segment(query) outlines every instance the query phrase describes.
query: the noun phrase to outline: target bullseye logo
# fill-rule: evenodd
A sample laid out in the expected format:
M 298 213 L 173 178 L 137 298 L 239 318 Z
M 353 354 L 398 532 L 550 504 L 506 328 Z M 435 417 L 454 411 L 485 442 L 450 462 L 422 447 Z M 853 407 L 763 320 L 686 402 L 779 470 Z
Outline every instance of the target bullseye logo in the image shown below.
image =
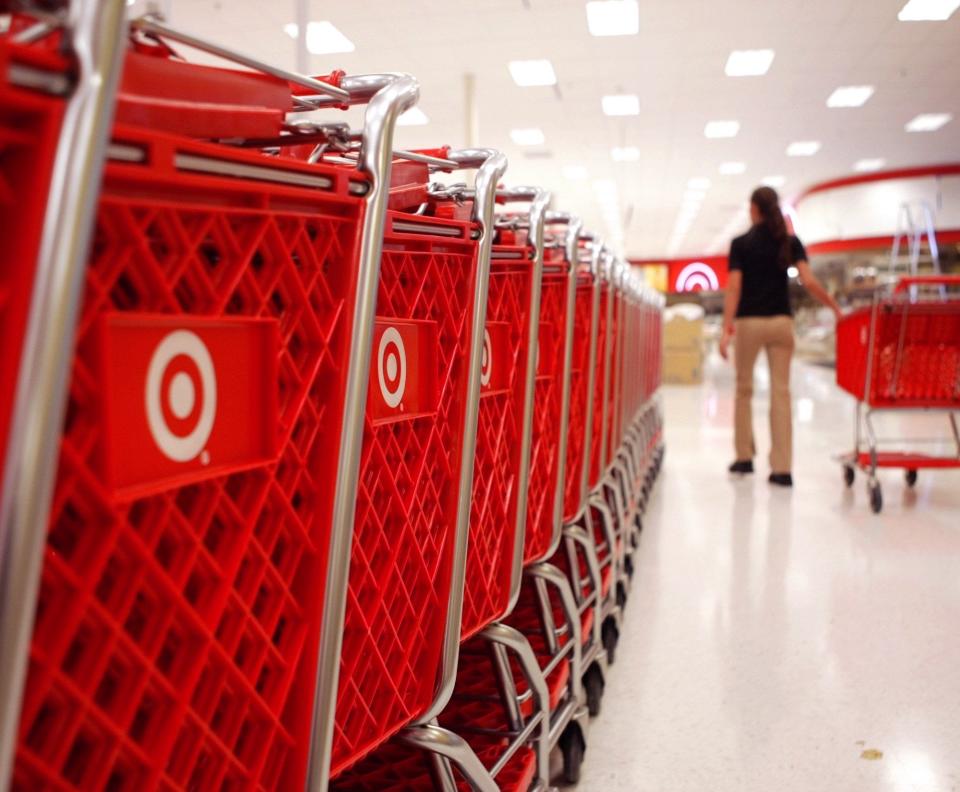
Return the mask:
M 706 291 L 719 291 L 719 280 L 717 274 L 710 266 L 703 262 L 693 262 L 683 267 L 676 280 L 676 292 L 691 292 L 698 289 Z
M 493 365 L 493 351 L 491 337 L 488 329 L 485 329 L 482 353 L 481 372 L 481 383 L 483 387 L 489 386 L 491 380 L 491 376 Z
M 180 329 L 168 333 L 155 348 L 148 367 L 145 390 L 145 401 L 147 421 L 151 435 L 157 446 L 166 457 L 177 462 L 188 462 L 198 457 L 206 464 L 209 460 L 205 447 L 212 431 L 216 417 L 217 401 L 217 381 L 213 360 L 207 347 L 198 335 L 192 331 Z
M 399 406 L 404 396 L 407 378 L 407 361 L 405 345 L 399 331 L 396 327 L 390 326 L 385 329 L 380 339 L 377 355 L 377 371 L 379 386 L 384 401 L 391 409 Z

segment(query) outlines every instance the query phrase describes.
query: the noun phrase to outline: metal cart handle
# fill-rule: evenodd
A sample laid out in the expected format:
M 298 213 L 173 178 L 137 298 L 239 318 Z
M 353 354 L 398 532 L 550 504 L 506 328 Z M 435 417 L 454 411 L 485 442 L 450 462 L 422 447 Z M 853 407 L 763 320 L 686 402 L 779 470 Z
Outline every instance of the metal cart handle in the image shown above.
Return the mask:
M 931 275 L 929 276 L 913 276 L 901 278 L 893 289 L 894 294 L 902 293 L 912 286 L 960 286 L 960 275 Z

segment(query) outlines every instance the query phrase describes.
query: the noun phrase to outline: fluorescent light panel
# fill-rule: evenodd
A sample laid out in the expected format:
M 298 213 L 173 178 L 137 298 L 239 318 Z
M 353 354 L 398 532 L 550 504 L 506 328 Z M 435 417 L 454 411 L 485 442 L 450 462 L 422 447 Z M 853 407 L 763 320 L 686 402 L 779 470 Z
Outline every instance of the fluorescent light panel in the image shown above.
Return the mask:
M 859 107 L 865 104 L 873 94 L 875 90 L 873 86 L 848 86 L 838 87 L 830 96 L 827 100 L 827 106 L 831 108 L 848 108 Z
M 906 124 L 905 131 L 912 132 L 929 132 L 936 131 L 951 121 L 953 117 L 950 113 L 928 113 L 919 115 Z
M 545 59 L 539 60 L 524 60 L 510 61 L 508 67 L 512 77 L 517 85 L 521 87 L 554 86 L 557 81 L 556 74 L 551 62 Z
M 334 54 L 351 52 L 355 51 L 355 45 L 338 29 L 329 21 L 310 21 L 307 27 L 306 44 L 307 50 L 314 55 Z M 297 23 L 289 23 L 284 26 L 284 31 L 292 38 L 296 39 L 300 32 Z
M 705 136 L 712 139 L 723 138 L 731 138 L 736 136 L 740 129 L 740 122 L 726 120 L 724 121 L 711 121 L 706 124 L 704 131 Z
M 545 137 L 543 131 L 538 128 L 521 128 L 511 130 L 510 135 L 513 142 L 517 145 L 525 146 L 542 145 L 545 141 Z
M 608 95 L 602 97 L 602 108 L 604 113 L 609 116 L 630 116 L 639 114 L 639 100 L 636 94 L 621 94 L 619 95 Z
M 950 18 L 955 11 L 960 7 L 960 0 L 909 0 L 903 7 L 897 16 L 900 21 L 944 21 Z
M 770 49 L 759 49 L 757 50 L 734 50 L 730 55 L 726 63 L 725 72 L 727 76 L 735 77 L 752 76 L 761 76 L 767 73 L 771 66 L 776 53 Z
M 429 119 L 426 115 L 420 108 L 415 106 L 406 111 L 399 116 L 396 123 L 401 126 L 421 126 L 429 123 Z
M 746 170 L 746 164 L 742 162 L 734 161 L 722 163 L 719 167 L 719 172 L 723 175 L 736 175 L 743 174 Z
M 711 181 L 709 178 L 701 177 L 693 177 L 688 182 L 688 188 L 692 190 L 705 190 L 709 189 L 711 185 Z
M 615 147 L 611 149 L 611 155 L 614 161 L 619 162 L 634 162 L 639 160 L 640 156 L 640 150 L 636 147 L 628 146 L 626 147 Z
M 855 172 L 871 172 L 880 170 L 886 165 L 886 161 L 881 158 L 869 158 L 858 160 L 853 167 Z
M 636 0 L 594 0 L 586 3 L 586 9 L 589 32 L 595 36 L 613 36 L 636 35 L 639 30 L 639 8 Z
M 797 141 L 790 144 L 786 150 L 786 154 L 791 157 L 812 156 L 816 154 L 821 148 L 821 143 L 818 141 Z
M 778 188 L 783 186 L 786 181 L 785 177 L 781 175 L 774 175 L 765 177 L 760 184 L 773 188 Z

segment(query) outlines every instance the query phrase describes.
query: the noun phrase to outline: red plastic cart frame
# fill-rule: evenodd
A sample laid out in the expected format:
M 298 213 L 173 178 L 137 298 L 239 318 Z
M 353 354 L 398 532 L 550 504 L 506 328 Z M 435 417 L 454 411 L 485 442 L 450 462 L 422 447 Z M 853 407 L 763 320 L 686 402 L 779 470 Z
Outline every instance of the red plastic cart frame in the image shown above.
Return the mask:
M 54 480 L 60 429 L 66 402 L 66 385 L 78 308 L 101 173 L 107 145 L 126 32 L 124 0 L 76 0 L 68 6 L 63 22 L 65 40 L 75 68 L 54 161 L 36 271 L 34 292 L 24 341 L 0 496 L 0 691 L 0 789 L 6 789 L 11 777 L 17 727 L 45 539 L 45 532 Z M 43 33 L 45 22 L 29 34 Z

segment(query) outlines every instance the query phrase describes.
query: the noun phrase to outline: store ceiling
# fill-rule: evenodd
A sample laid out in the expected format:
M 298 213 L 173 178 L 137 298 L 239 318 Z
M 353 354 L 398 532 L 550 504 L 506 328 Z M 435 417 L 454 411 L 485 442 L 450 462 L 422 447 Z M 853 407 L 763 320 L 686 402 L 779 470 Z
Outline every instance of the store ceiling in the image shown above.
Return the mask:
M 767 176 L 784 176 L 783 194 L 794 196 L 813 183 L 849 174 L 859 159 L 882 158 L 890 168 L 960 160 L 960 10 L 943 22 L 899 22 L 897 17 L 906 0 L 639 0 L 639 34 L 604 38 L 590 35 L 582 0 L 342 0 L 336 3 L 311 0 L 310 19 L 330 21 L 356 45 L 352 53 L 311 57 L 311 71 L 409 71 L 422 81 L 421 104 L 430 124 L 399 129 L 400 144 L 408 147 L 466 143 L 464 72 L 476 74 L 481 144 L 502 148 L 510 158 L 509 182 L 552 186 L 558 207 L 577 212 L 634 258 L 709 254 L 725 250 L 728 238 L 744 226 L 743 209 L 752 188 Z M 295 44 L 282 28 L 296 19 L 294 0 L 167 0 L 163 5 L 172 24 L 288 68 L 295 65 Z M 765 77 L 727 77 L 724 68 L 734 49 L 773 49 L 776 57 Z M 557 86 L 521 88 L 511 79 L 509 60 L 550 59 L 557 75 Z M 709 178 L 711 185 L 688 231 L 677 233 L 677 220 L 692 178 Z M 876 91 L 863 107 L 851 109 L 827 108 L 827 98 L 840 86 L 873 85 Z M 600 108 L 602 95 L 625 93 L 639 96 L 639 116 L 607 117 Z M 951 113 L 955 120 L 933 133 L 907 133 L 904 125 L 920 113 Z M 704 125 L 715 120 L 738 120 L 741 129 L 735 138 L 707 139 Z M 532 127 L 543 129 L 545 144 L 525 148 L 511 142 L 511 129 Z M 813 157 L 787 157 L 787 146 L 797 140 L 823 143 Z M 613 147 L 638 147 L 638 162 L 614 162 Z M 729 161 L 746 163 L 742 175 L 721 175 L 718 168 Z M 574 182 L 563 175 L 568 166 L 582 166 L 587 178 Z

